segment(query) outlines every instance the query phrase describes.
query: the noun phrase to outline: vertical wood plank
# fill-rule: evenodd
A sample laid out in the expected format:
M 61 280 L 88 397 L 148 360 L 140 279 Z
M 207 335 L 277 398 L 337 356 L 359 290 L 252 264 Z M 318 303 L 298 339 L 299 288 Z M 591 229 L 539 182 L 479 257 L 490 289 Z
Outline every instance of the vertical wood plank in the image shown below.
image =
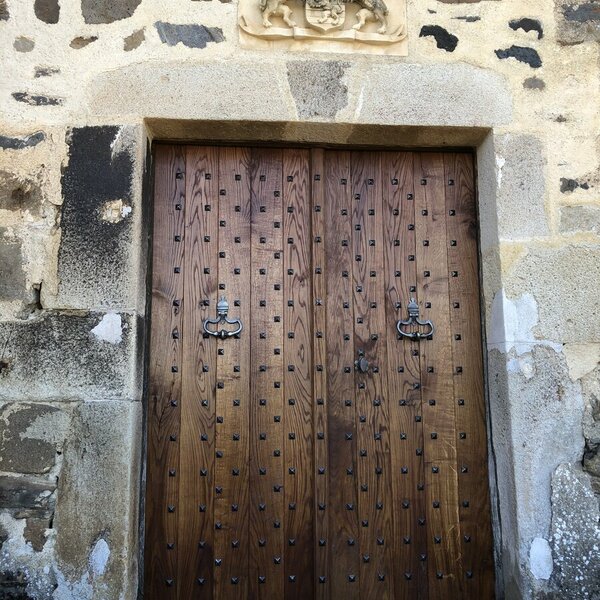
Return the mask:
M 354 400 L 353 349 L 353 330 L 354 324 L 352 278 L 352 234 L 351 205 L 350 154 L 346 152 L 325 152 L 325 201 L 327 236 L 325 275 L 327 283 L 327 405 L 329 468 L 329 500 L 325 507 L 329 516 L 330 546 L 329 578 L 332 598 L 358 598 L 360 594 L 358 547 L 359 541 L 357 499 L 357 454 Z M 352 440 L 346 440 L 346 433 L 352 434 Z
M 219 254 L 218 289 L 210 303 L 213 309 L 220 295 L 226 295 L 230 305 L 230 318 L 240 318 L 247 328 L 236 338 L 216 339 L 218 358 L 216 404 L 215 535 L 215 561 L 220 561 L 215 568 L 215 594 L 217 598 L 245 597 L 248 593 L 248 557 L 249 469 L 250 349 L 251 332 L 250 321 L 250 247 L 251 213 L 249 183 L 246 173 L 249 160 L 249 150 L 225 148 L 220 150 L 219 165 Z
M 315 599 L 324 600 L 330 597 L 330 583 L 328 577 L 329 550 L 331 545 L 329 523 L 326 510 L 319 508 L 326 505 L 329 495 L 329 464 L 327 448 L 328 440 L 327 412 L 326 408 L 328 404 L 327 387 L 328 362 L 327 357 L 327 281 L 325 273 L 326 257 L 326 248 L 331 242 L 326 235 L 324 150 L 316 149 L 311 152 L 311 172 L 310 176 L 313 244 L 312 249 L 313 306 L 313 358 L 315 367 L 313 375 L 313 408 L 314 466 L 317 470 L 314 489 L 314 518 L 315 524 L 313 541 L 315 560 Z M 324 475 L 320 474 L 324 468 Z
M 392 481 L 389 416 L 390 410 L 385 369 L 387 362 L 387 335 L 385 314 L 384 275 L 384 258 L 381 153 L 353 152 L 351 160 L 352 176 L 352 195 L 354 318 L 354 359 L 363 358 L 368 361 L 368 371 L 364 374 L 358 369 L 355 374 L 356 400 L 359 490 L 358 505 L 360 524 L 360 583 L 361 597 L 393 598 L 392 560 L 388 549 L 392 550 Z
M 270 599 L 284 596 L 284 526 L 283 417 L 283 369 L 284 327 L 283 258 L 282 159 L 282 151 L 253 149 L 251 167 L 248 173 L 251 183 L 252 224 L 251 263 L 251 317 L 252 321 L 251 374 L 250 458 L 251 478 L 250 537 L 248 551 L 250 556 L 252 597 Z
M 313 502 L 314 492 L 312 380 L 313 375 L 312 332 L 311 221 L 309 175 L 309 153 L 304 150 L 285 150 L 283 154 L 284 254 L 284 371 L 285 473 L 285 574 L 285 598 L 305 599 L 314 596 Z
M 427 539 L 425 523 L 425 502 L 423 460 L 423 440 L 422 421 L 416 419 L 421 415 L 419 343 L 399 338 L 396 328 L 397 321 L 406 319 L 406 308 L 411 298 L 416 296 L 415 228 L 413 153 L 383 153 L 382 170 L 384 177 L 383 217 L 384 228 L 387 352 L 387 370 L 390 411 L 390 429 L 394 508 L 394 564 L 395 598 L 410 600 L 427 597 Z
M 465 580 L 465 594 L 470 598 L 494 598 L 494 579 L 487 448 L 485 398 L 484 394 L 477 237 L 477 220 L 475 198 L 473 157 L 466 154 L 444 154 L 445 173 L 451 330 L 454 373 L 454 402 L 456 414 L 458 485 L 458 495 L 461 536 L 460 541 L 463 557 L 463 571 L 457 575 Z
M 182 328 L 184 287 L 183 283 L 185 175 L 185 155 L 182 147 L 157 146 L 155 156 L 155 186 L 151 328 L 148 403 L 148 445 L 147 466 L 145 571 L 146 575 L 146 597 L 160 599 L 177 597 L 178 523 L 178 478 L 169 474 L 179 469 L 179 440 L 182 350 L 179 335 Z
M 216 252 L 218 232 L 218 209 L 212 203 L 217 194 L 218 152 L 215 148 L 188 147 L 186 154 L 186 195 L 184 244 L 185 250 L 183 274 L 186 282 L 184 294 L 183 328 L 180 335 L 183 351 L 183 370 L 182 377 L 179 488 L 180 507 L 179 518 L 178 589 L 180 598 L 188 598 L 200 593 L 207 598 L 212 597 L 213 545 L 213 514 L 215 395 L 217 360 L 215 340 L 203 337 L 203 319 L 213 316 L 204 302 L 213 297 L 217 286 L 218 257 Z M 207 235 L 211 242 L 204 241 Z
M 455 598 L 461 595 L 459 530 L 456 459 L 456 435 L 454 402 L 452 352 L 450 337 L 450 318 L 448 304 L 448 267 L 446 233 L 446 216 L 443 155 L 419 153 L 415 157 L 416 260 L 419 303 L 422 318 L 432 320 L 436 329 L 432 340 L 424 340 L 420 342 L 421 377 L 427 511 L 429 586 L 430 598 Z

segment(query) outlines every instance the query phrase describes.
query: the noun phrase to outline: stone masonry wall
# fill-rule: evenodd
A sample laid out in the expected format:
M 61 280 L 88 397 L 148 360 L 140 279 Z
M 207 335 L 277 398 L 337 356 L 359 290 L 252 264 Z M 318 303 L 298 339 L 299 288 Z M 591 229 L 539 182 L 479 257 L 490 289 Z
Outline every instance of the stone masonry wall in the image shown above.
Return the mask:
M 220 0 L 164 2 L 157 0 L 0 0 L 0 290 L 0 598 L 131 599 L 137 595 L 140 486 L 143 460 L 143 381 L 148 231 L 149 144 L 153 139 L 252 140 L 417 146 L 470 146 L 478 148 L 482 271 L 487 342 L 491 451 L 499 598 L 600 599 L 600 114 L 600 0 L 408 0 L 409 57 L 317 53 L 247 50 L 238 43 L 236 3 Z

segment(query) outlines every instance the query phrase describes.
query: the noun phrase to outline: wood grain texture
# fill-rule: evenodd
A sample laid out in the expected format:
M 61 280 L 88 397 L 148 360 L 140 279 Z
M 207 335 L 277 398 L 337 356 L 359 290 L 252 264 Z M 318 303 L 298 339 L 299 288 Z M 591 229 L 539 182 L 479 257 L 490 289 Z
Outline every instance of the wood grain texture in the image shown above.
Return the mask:
M 411 298 L 416 296 L 416 253 L 413 160 L 413 153 L 386 153 L 382 155 L 385 270 L 386 310 L 388 395 L 390 403 L 390 428 L 393 496 L 394 500 L 394 533 L 393 538 L 395 562 L 394 577 L 396 598 L 414 599 L 427 598 L 428 578 L 426 560 L 421 559 L 427 555 L 427 538 L 425 525 L 421 525 L 425 515 L 425 502 L 423 456 L 418 450 L 423 448 L 422 422 L 416 419 L 421 413 L 419 343 L 398 338 L 395 323 L 406 318 L 406 308 Z
M 284 254 L 284 374 L 285 468 L 285 553 L 285 597 L 301 599 L 314 596 L 314 556 L 313 539 L 314 481 L 312 383 L 313 371 L 312 337 L 311 216 L 309 169 L 309 153 L 304 150 L 285 150 L 283 154 Z
M 327 235 L 325 276 L 327 280 L 327 395 L 329 498 L 325 508 L 329 516 L 329 568 L 328 577 L 332 598 L 357 598 L 361 595 L 358 581 L 360 566 L 359 557 L 357 453 L 354 396 L 354 375 L 352 369 L 354 359 L 353 338 L 354 322 L 352 280 L 353 262 L 351 242 L 352 238 L 352 220 L 350 152 L 326 152 L 325 157 L 325 202 Z M 352 440 L 346 440 L 346 434 L 352 434 Z
M 354 358 L 364 357 L 369 363 L 367 374 L 355 369 L 356 408 L 359 490 L 358 504 L 360 524 L 360 587 L 361 597 L 393 598 L 392 553 L 393 508 L 392 503 L 392 476 L 390 449 L 389 398 L 387 391 L 387 379 L 384 368 L 387 363 L 387 337 L 384 286 L 384 257 L 381 154 L 359 152 L 351 155 L 352 181 L 352 221 L 354 324 Z
M 454 401 L 456 413 L 458 492 L 462 552 L 466 594 L 471 598 L 493 599 L 495 585 L 493 565 L 488 469 L 485 401 L 483 375 L 483 356 L 481 350 L 481 329 L 477 234 L 477 220 L 475 198 L 473 156 L 465 154 L 446 154 L 444 158 L 445 172 L 448 256 L 451 328 L 454 375 Z
M 215 568 L 215 598 L 229 598 L 233 595 L 243 597 L 248 594 L 248 526 L 249 504 L 248 474 L 249 464 L 249 425 L 250 333 L 247 329 L 244 335 L 217 341 L 216 440 L 215 499 L 215 560 L 223 561 Z M 244 177 L 250 159 L 248 150 L 227 148 L 220 151 L 219 162 L 219 238 L 218 242 L 219 260 L 219 295 L 226 295 L 230 304 L 230 318 L 239 318 L 246 324 L 250 324 L 250 261 L 251 207 L 248 177 Z M 210 301 L 213 308 L 218 300 L 216 296 Z
M 177 477 L 169 475 L 179 467 L 179 442 L 182 348 L 179 336 L 183 322 L 183 274 L 174 270 L 182 268 L 184 253 L 183 241 L 175 241 L 176 234 L 183 236 L 184 226 L 185 174 L 185 156 L 182 147 L 158 147 L 155 156 L 156 179 L 154 213 L 152 304 L 148 402 L 148 441 L 146 497 L 146 547 L 145 552 L 146 598 L 177 598 L 178 580 L 178 533 L 177 522 L 179 505 Z
M 214 520 L 213 515 L 215 396 L 217 361 L 215 340 L 203 337 L 202 321 L 213 316 L 214 305 L 206 306 L 204 301 L 216 297 L 218 258 L 216 250 L 218 234 L 218 210 L 211 204 L 217 195 L 218 149 L 192 146 L 186 152 L 186 187 L 183 277 L 185 281 L 184 292 L 183 326 L 180 337 L 183 349 L 179 482 L 179 523 L 178 592 L 180 598 L 189 598 L 201 592 L 203 597 L 212 598 L 214 556 L 213 551 Z M 211 242 L 204 242 L 205 236 L 210 236 Z
M 284 596 L 284 497 L 283 486 L 285 481 L 283 460 L 284 430 L 282 419 L 284 409 L 283 368 L 284 328 L 283 255 L 282 156 L 282 150 L 253 150 L 250 170 L 252 215 L 251 328 L 246 334 L 251 336 L 251 407 L 250 424 L 251 472 L 250 545 L 248 549 L 250 560 L 252 597 L 269 599 Z
M 451 344 L 449 335 L 450 323 L 448 300 L 448 282 L 444 172 L 443 154 L 422 154 L 415 155 L 415 189 L 417 285 L 422 318 L 431 320 L 436 328 L 433 339 L 420 343 L 421 365 L 422 413 L 424 436 L 425 477 L 427 508 L 429 587 L 430 598 L 450 598 L 461 597 L 462 589 L 459 536 L 457 475 L 456 470 L 456 430 L 453 398 Z
M 348 152 L 317 150 L 159 146 L 156 151 L 152 310 L 148 403 L 148 466 L 146 503 L 145 598 L 315 598 L 493 599 L 494 586 L 481 337 L 473 157 L 467 154 Z M 242 335 L 224 340 L 201 335 L 202 320 L 213 316 L 219 296 L 227 296 L 231 317 L 243 319 Z M 397 336 L 396 321 L 406 318 L 410 298 L 418 299 L 422 318 L 432 320 L 437 328 L 431 340 L 411 341 Z M 370 363 L 366 374 L 353 368 L 359 353 Z
M 312 268 L 313 288 L 313 357 L 315 368 L 313 376 L 313 406 L 314 464 L 318 474 L 315 480 L 314 503 L 314 537 L 313 541 L 315 561 L 315 599 L 324 600 L 330 597 L 330 583 L 327 576 L 330 553 L 328 513 L 318 507 L 327 505 L 329 497 L 329 473 L 327 408 L 328 404 L 327 385 L 328 362 L 327 357 L 327 280 L 324 267 L 326 263 L 326 246 L 332 242 L 326 234 L 324 150 L 314 150 L 311 154 L 311 171 L 310 184 L 312 188 Z M 324 475 L 320 473 L 321 468 L 325 470 Z

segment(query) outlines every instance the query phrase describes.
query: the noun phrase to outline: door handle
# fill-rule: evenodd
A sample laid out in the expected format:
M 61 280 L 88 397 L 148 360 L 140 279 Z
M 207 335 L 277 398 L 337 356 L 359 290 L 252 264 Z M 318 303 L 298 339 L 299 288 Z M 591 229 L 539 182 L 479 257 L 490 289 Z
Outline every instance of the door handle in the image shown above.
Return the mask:
M 398 320 L 396 327 L 399 334 L 404 337 L 413 340 L 420 340 L 432 336 L 435 329 L 433 323 L 429 320 L 425 321 L 419 320 L 419 306 L 414 298 L 410 300 L 410 301 L 407 307 L 409 315 L 408 319 L 404 321 Z M 415 325 L 428 328 L 428 330 L 424 332 L 414 331 L 416 332 L 404 331 L 404 328 Z
M 355 371 L 359 371 L 362 373 L 367 373 L 369 369 L 369 363 L 364 356 L 364 352 L 361 350 L 358 351 L 358 357 L 356 361 L 355 359 L 354 365 Z
M 218 337 L 222 339 L 239 335 L 243 329 L 243 325 L 240 319 L 230 319 L 227 317 L 229 309 L 229 304 L 224 296 L 222 296 L 217 305 L 217 319 L 204 319 L 203 326 L 204 332 L 209 335 L 214 337 Z M 235 330 L 218 329 L 218 326 L 223 324 L 234 325 L 238 326 Z M 209 329 L 209 325 L 216 325 L 217 329 L 213 330 Z

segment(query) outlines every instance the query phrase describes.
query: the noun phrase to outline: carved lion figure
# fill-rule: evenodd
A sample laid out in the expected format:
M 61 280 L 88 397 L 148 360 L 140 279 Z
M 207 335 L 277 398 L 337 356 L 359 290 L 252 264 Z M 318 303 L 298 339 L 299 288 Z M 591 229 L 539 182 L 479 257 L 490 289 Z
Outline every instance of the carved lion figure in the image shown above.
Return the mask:
M 352 27 L 358 31 L 368 22 L 379 22 L 381 25 L 377 32 L 380 34 L 386 33 L 387 27 L 387 21 L 386 17 L 389 12 L 384 0 L 350 0 L 349 3 L 353 1 L 361 7 L 357 13 L 357 23 Z
M 281 16 L 286 24 L 290 27 L 295 27 L 296 23 L 291 19 L 292 15 L 292 10 L 284 3 L 288 0 L 260 0 L 260 8 L 263 14 L 263 26 L 269 29 L 272 25 L 270 18 L 273 16 Z

